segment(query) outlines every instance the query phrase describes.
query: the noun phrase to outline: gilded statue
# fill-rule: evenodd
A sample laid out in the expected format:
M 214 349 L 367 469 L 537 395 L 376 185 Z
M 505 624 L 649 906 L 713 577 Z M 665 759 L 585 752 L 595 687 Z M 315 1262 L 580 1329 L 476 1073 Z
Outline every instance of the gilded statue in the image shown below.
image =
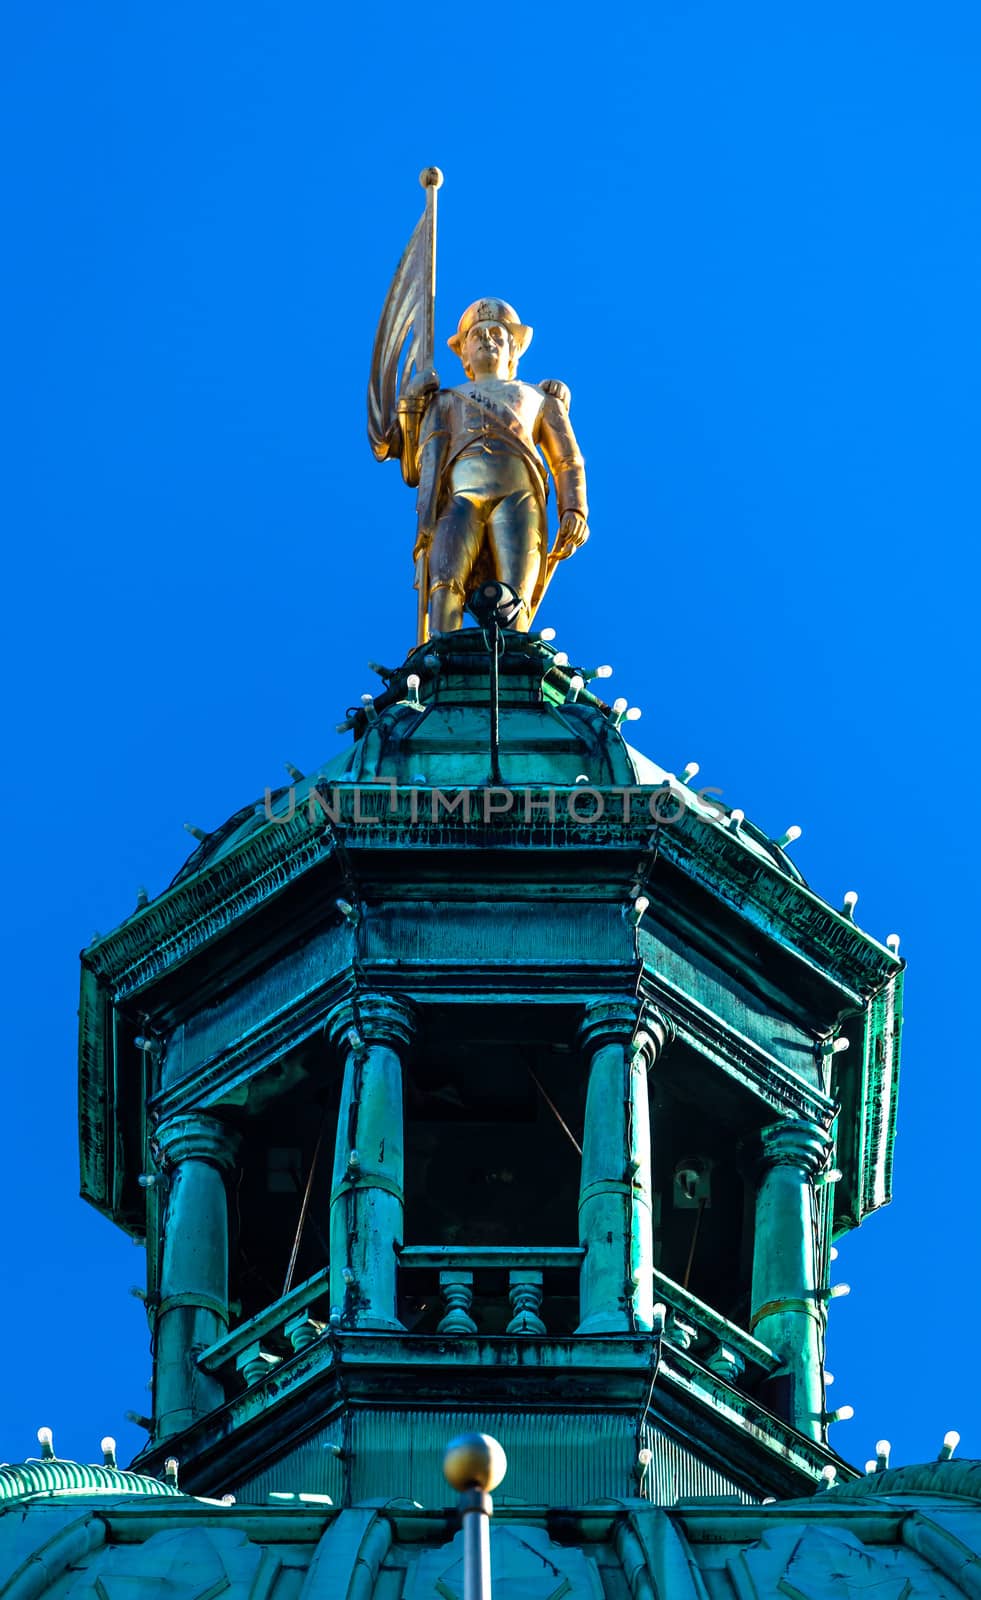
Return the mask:
M 487 297 L 467 307 L 448 346 L 462 361 L 466 382 L 444 389 L 432 367 L 435 284 L 435 198 L 442 176 L 429 168 L 422 176 L 428 205 L 400 264 L 377 332 L 369 393 L 369 436 L 377 459 L 399 459 L 404 480 L 417 489 L 416 585 L 419 590 L 419 639 L 461 628 L 466 599 L 480 583 L 492 577 L 511 587 L 523 603 L 513 626 L 526 632 L 557 564 L 583 545 L 589 534 L 584 465 L 569 418 L 569 389 L 554 379 L 535 384 L 517 378 L 518 363 L 531 342 L 532 330 L 506 301 Z M 548 551 L 547 500 L 550 476 L 555 488 L 560 524 L 553 549 Z

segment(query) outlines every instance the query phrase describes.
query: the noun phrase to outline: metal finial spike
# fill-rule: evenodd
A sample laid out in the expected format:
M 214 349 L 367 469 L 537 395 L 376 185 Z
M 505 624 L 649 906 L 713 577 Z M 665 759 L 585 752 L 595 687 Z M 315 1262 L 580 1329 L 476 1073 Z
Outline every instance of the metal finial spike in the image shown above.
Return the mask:
M 37 1440 L 41 1448 L 41 1460 L 56 1460 L 53 1444 L 53 1435 L 50 1427 L 42 1427 L 37 1430 Z
M 287 773 L 294 782 L 302 782 L 305 778 L 305 774 L 295 766 L 289 762 L 284 762 L 284 768 Z
M 207 832 L 188 822 L 184 822 L 183 827 L 192 837 L 201 842 L 205 841 L 209 836 Z

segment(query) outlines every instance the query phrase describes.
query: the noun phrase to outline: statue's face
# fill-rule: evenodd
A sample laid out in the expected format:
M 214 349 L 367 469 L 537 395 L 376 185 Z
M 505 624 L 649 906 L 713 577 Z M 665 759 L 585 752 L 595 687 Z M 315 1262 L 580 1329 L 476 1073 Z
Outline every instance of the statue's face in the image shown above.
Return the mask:
M 469 330 L 464 340 L 463 353 L 465 357 L 464 365 L 472 372 L 475 378 L 486 377 L 506 378 L 511 375 L 512 353 L 511 339 L 507 329 L 502 324 L 490 322 L 479 322 Z

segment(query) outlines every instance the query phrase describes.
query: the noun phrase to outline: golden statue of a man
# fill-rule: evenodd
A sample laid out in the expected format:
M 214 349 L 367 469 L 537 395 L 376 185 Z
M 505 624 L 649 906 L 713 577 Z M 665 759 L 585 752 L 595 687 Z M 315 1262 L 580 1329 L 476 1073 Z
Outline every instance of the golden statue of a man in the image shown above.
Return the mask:
M 517 379 L 517 364 L 531 342 L 532 332 L 505 301 L 486 297 L 467 307 L 448 346 L 461 358 L 467 382 L 443 390 L 434 371 L 418 372 L 405 386 L 397 402 L 398 438 L 390 438 L 389 453 L 399 455 L 404 481 L 418 488 L 416 558 L 428 565 L 428 616 L 430 632 L 446 632 L 462 627 L 465 599 L 490 576 L 514 588 L 524 604 L 514 627 L 527 631 L 554 563 L 571 555 L 589 536 L 584 466 L 569 417 L 569 390 L 553 379 L 535 385 Z M 553 551 L 548 553 L 546 465 L 555 485 L 560 528 Z
M 444 180 L 439 168 L 428 167 L 419 175 L 427 203 L 400 261 L 385 301 L 374 342 L 367 398 L 369 443 L 377 460 L 399 459 L 405 482 L 418 488 L 418 533 L 415 548 L 419 643 L 431 633 L 460 629 L 467 597 L 490 578 L 509 586 L 519 598 L 515 627 L 527 631 L 556 565 L 580 547 L 588 537 L 584 466 L 569 419 L 569 389 L 554 380 L 532 385 L 517 379 L 518 362 L 531 343 L 532 331 L 508 303 L 491 297 L 477 301 L 465 311 L 449 346 L 462 360 L 467 382 L 444 390 L 434 370 L 437 194 Z M 550 474 L 556 488 L 560 529 L 549 553 L 546 508 Z

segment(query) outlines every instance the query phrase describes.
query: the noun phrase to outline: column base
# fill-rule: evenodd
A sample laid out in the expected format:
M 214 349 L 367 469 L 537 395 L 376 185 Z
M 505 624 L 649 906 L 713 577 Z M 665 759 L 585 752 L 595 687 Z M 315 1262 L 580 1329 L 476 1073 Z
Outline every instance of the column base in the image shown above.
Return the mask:
M 589 1336 L 615 1334 L 629 1334 L 651 1330 L 641 1328 L 627 1312 L 605 1310 L 592 1313 L 579 1324 L 576 1330 L 576 1335 Z

